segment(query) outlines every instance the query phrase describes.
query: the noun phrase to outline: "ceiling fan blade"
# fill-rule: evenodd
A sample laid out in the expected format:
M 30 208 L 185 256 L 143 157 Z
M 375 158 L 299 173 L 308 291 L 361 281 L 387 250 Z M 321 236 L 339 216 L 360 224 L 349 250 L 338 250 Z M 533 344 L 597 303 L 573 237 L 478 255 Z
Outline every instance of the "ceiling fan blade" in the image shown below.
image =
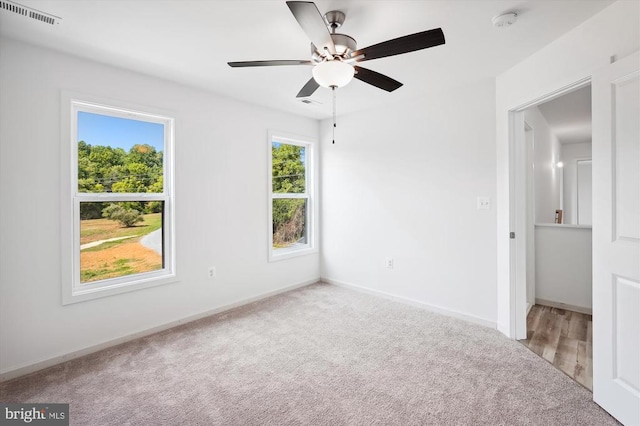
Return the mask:
M 330 53 L 336 55 L 336 50 L 335 45 L 323 18 L 315 4 L 313 2 L 291 1 L 287 1 L 286 3 L 294 16 L 310 40 L 315 46 L 319 47 L 321 52 L 325 49 Z
M 306 60 L 267 60 L 263 61 L 254 61 L 232 62 L 228 62 L 228 65 L 232 67 L 248 67 L 271 66 L 296 65 L 313 65 L 312 61 Z
M 303 87 L 300 91 L 296 96 L 296 98 L 307 97 L 311 96 L 319 87 L 319 84 L 317 83 L 313 77 L 303 86 Z
M 440 45 L 445 43 L 444 35 L 440 27 L 438 28 L 405 36 L 390 40 L 358 50 L 352 53 L 352 57 L 357 57 L 363 54 L 363 57 L 355 60 L 358 62 L 402 54 Z
M 353 77 L 357 79 L 389 92 L 391 92 L 397 89 L 404 84 L 377 72 L 361 67 L 355 66 L 356 73 Z

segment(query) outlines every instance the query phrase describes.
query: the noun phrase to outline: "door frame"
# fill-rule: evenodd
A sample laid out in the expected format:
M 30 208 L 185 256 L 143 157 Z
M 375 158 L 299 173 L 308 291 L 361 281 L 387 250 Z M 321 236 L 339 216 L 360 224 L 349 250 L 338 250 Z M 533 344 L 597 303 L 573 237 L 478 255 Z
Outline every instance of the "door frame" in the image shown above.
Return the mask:
M 508 141 L 509 159 L 508 163 L 509 189 L 509 224 L 510 232 L 515 232 L 515 239 L 510 240 L 509 249 L 509 259 L 510 273 L 509 284 L 510 302 L 509 306 L 510 328 L 510 336 L 518 340 L 527 338 L 526 320 L 527 310 L 527 281 L 528 229 L 527 212 L 534 200 L 528 200 L 527 193 L 526 177 L 527 159 L 525 145 L 526 141 L 525 132 L 524 114 L 525 110 L 584 87 L 591 84 L 591 76 L 589 75 L 508 110 Z
M 526 316 L 535 303 L 535 296 L 536 292 L 535 285 L 536 280 L 535 261 L 535 221 L 536 203 L 535 196 L 536 192 L 535 181 L 535 171 L 533 167 L 535 157 L 536 135 L 536 131 L 525 119 L 524 124 L 525 161 L 526 169 L 525 173 L 526 183 L 526 198 L 527 202 L 526 211 L 526 245 L 527 249 L 526 256 L 526 299 L 527 305 Z

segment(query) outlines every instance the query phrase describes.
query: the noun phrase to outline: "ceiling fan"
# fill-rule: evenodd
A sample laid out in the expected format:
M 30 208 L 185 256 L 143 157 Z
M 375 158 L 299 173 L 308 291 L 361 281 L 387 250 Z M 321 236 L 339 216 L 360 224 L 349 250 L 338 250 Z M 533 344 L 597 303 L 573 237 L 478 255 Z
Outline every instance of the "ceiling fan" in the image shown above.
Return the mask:
M 441 28 L 433 29 L 397 38 L 357 50 L 356 40 L 349 35 L 336 33 L 337 29 L 341 27 L 345 19 L 345 14 L 339 11 L 331 11 L 322 16 L 313 2 L 295 1 L 285 2 L 311 42 L 311 60 L 280 60 L 228 62 L 230 67 L 248 67 L 298 65 L 312 66 L 312 77 L 303 87 L 297 95 L 298 98 L 311 96 L 321 86 L 334 89 L 345 86 L 354 78 L 392 93 L 403 84 L 382 74 L 353 64 L 369 60 L 402 54 L 440 45 L 446 42 Z

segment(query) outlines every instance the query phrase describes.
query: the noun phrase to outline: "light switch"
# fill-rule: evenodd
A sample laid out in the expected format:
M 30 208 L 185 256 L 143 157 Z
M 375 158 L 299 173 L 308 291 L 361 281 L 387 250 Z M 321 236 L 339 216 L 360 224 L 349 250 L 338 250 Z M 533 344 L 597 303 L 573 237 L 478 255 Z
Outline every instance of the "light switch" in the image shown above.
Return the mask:
M 478 198 L 477 196 L 477 209 L 482 209 L 486 210 L 490 209 L 490 198 L 488 197 L 479 196 Z

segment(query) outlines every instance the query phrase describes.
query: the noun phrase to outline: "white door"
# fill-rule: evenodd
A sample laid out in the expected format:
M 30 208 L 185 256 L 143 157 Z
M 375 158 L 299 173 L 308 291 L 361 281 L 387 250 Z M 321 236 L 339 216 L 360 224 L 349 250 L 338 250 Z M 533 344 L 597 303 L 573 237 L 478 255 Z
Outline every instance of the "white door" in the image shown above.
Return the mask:
M 593 334 L 593 395 L 596 402 L 625 425 L 640 425 L 640 54 L 637 52 L 594 74 L 592 82 L 593 128 Z

